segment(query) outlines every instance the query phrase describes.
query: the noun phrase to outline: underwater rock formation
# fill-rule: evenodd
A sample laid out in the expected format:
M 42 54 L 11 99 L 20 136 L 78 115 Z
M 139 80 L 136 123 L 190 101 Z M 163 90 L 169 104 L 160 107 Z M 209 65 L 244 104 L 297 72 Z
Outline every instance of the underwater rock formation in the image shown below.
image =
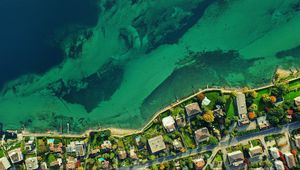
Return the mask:
M 208 6 L 216 0 L 198 0 L 193 2 L 188 2 L 184 5 L 180 2 L 171 7 L 157 6 L 151 8 L 140 14 L 140 15 L 133 19 L 132 25 L 138 32 L 142 41 L 146 47 L 146 52 L 149 52 L 163 44 L 169 44 L 176 43 L 188 29 L 194 25 L 201 17 L 204 13 Z

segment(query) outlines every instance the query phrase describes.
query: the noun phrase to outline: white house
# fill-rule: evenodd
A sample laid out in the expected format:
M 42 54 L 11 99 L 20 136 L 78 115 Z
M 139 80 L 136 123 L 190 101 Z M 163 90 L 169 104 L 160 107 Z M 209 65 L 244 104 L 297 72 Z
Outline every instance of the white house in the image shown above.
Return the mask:
M 162 120 L 163 125 L 165 129 L 169 132 L 171 132 L 175 130 L 175 121 L 172 116 L 166 116 L 168 117 L 164 117 Z

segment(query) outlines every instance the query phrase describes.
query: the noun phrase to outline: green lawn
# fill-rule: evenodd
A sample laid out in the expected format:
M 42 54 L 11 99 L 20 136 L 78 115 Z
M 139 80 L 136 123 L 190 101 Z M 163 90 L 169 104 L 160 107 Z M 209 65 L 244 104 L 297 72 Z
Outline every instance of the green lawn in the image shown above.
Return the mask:
M 294 100 L 294 98 L 300 96 L 300 90 L 296 91 L 292 91 L 285 95 L 284 98 L 286 100 Z
M 229 103 L 227 107 L 229 107 L 227 109 L 227 113 L 226 117 L 230 120 L 234 120 L 233 119 L 235 115 L 235 111 L 234 102 L 232 98 L 230 98 L 228 102 Z
M 251 142 L 254 148 L 256 146 L 261 146 L 261 141 L 258 139 L 254 140 L 251 141 Z
M 0 150 L 0 158 L 4 157 L 5 155 L 3 150 Z
M 295 89 L 300 88 L 300 79 L 297 80 L 289 83 L 290 90 L 291 89 Z
M 182 135 L 184 143 L 187 148 L 195 148 L 195 145 L 194 141 L 193 137 L 192 139 L 190 135 L 185 132 L 182 132 Z
M 211 103 L 207 106 L 207 108 L 213 110 L 211 109 L 215 109 L 214 108 L 216 104 L 215 105 L 217 98 L 221 95 L 220 91 L 212 91 L 210 92 L 206 92 L 205 95 L 210 101 L 211 99 Z
M 216 155 L 213 161 L 214 162 L 218 162 L 222 161 L 222 155 L 223 154 L 220 153 L 216 154 Z
M 154 123 L 146 130 L 145 131 L 143 134 L 143 136 L 144 136 L 148 139 L 164 133 L 163 128 L 161 124 L 156 124 Z

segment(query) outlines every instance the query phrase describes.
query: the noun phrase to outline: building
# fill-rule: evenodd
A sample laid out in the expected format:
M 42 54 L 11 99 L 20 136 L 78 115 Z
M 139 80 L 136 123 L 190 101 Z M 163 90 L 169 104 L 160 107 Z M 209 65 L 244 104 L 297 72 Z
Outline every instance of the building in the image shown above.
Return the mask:
M 67 162 L 66 166 L 67 170 L 75 170 L 76 169 L 76 165 L 77 159 L 73 157 L 69 157 L 67 158 Z
M 201 105 L 204 106 L 208 106 L 211 102 L 205 95 L 205 98 L 202 100 Z
M 138 159 L 138 157 L 135 151 L 135 148 L 134 147 L 130 147 L 129 155 L 131 159 L 136 160 Z
M 49 143 L 49 147 L 50 151 L 57 153 L 63 153 L 63 148 L 62 150 L 63 144 L 61 142 L 57 144 L 51 143 Z
M 17 163 L 23 161 L 23 155 L 21 151 L 21 148 L 17 148 L 17 149 L 12 150 L 8 152 L 9 157 L 12 163 Z
M 35 170 L 39 168 L 37 157 L 33 157 L 31 158 L 27 158 L 25 161 L 26 166 L 27 170 Z
M 289 152 L 288 152 L 284 154 L 285 156 L 286 161 L 289 168 L 293 168 L 296 167 L 296 162 L 295 158 L 293 154 Z
M 127 154 L 125 150 L 121 150 L 118 152 L 118 156 L 120 160 L 123 160 L 127 158 Z
M 200 170 L 204 167 L 206 163 L 204 159 L 202 158 L 197 158 L 199 159 L 195 159 L 193 160 L 194 166 L 196 170 Z
M 41 170 L 47 170 L 48 169 L 47 164 L 46 162 L 42 162 L 41 165 Z
M 273 147 L 269 149 L 270 151 L 271 156 L 275 159 L 279 158 L 280 157 L 279 150 L 278 148 L 274 147 Z
M 294 99 L 295 105 L 300 106 L 300 96 L 299 96 L 295 98 Z
M 32 151 L 34 148 L 34 137 L 30 137 L 29 142 L 28 140 L 25 144 L 25 147 L 26 151 Z
M 110 150 L 112 147 L 112 145 L 110 141 L 109 140 L 105 140 L 103 143 L 102 145 L 101 143 L 101 149 L 106 150 Z
M 0 157 L 0 170 L 6 170 L 10 168 L 11 166 L 11 165 L 7 158 L 6 157 L 2 157 L 1 159 Z
M 172 143 L 174 147 L 175 150 L 179 150 L 183 148 L 182 141 L 181 143 L 180 139 L 176 139 L 172 141 L 174 142 Z
M 244 125 L 250 123 L 249 119 L 247 115 L 247 110 L 245 94 L 241 92 L 239 92 L 238 94 L 237 92 L 236 99 L 236 106 L 238 114 L 239 120 L 239 125 Z
M 185 106 L 186 113 L 188 117 L 195 115 L 202 112 L 201 111 L 201 110 L 198 103 L 196 102 L 189 104 Z
M 260 116 L 262 117 L 258 117 L 256 120 L 258 125 L 260 129 L 265 129 L 270 127 L 270 123 L 269 122 L 266 118 L 266 116 Z
M 236 166 L 237 166 L 241 165 L 244 161 L 244 157 L 243 153 L 239 150 L 237 151 L 233 151 L 235 152 L 228 153 L 228 159 L 231 165 Z
M 283 162 L 279 160 L 276 160 L 274 163 L 276 170 L 285 170 L 285 168 Z
M 50 163 L 50 167 L 52 168 L 56 168 L 61 166 L 62 164 L 62 160 L 63 159 L 59 158 L 58 159 Z
M 263 150 L 261 146 L 257 146 L 249 148 L 249 153 L 250 157 L 253 157 L 258 156 L 262 154 L 263 154 Z
M 300 149 L 300 135 L 296 135 L 295 138 L 295 143 L 298 149 Z
M 74 142 L 69 142 L 71 143 L 67 145 L 66 150 L 68 153 L 75 152 L 77 157 L 84 157 L 86 154 L 86 145 L 84 141 L 72 141 Z
M 162 121 L 164 128 L 168 131 L 166 132 L 171 132 L 175 130 L 175 121 L 172 116 L 166 116 L 168 117 L 164 117 L 162 120 Z
M 223 170 L 223 162 L 221 161 L 216 161 L 212 162 L 212 164 L 210 166 L 212 170 Z
M 210 134 L 207 128 L 205 127 L 200 129 L 199 129 L 195 131 L 195 140 L 197 144 L 201 142 L 208 141 L 210 136 Z
M 154 137 L 148 140 L 148 142 L 150 149 L 152 153 L 156 153 L 165 149 L 166 149 L 166 146 L 163 140 L 163 139 L 162 135 L 160 135 L 155 137 Z
M 176 118 L 176 122 L 177 126 L 181 127 L 185 127 L 186 126 L 186 122 L 184 118 L 181 116 L 176 116 L 175 120 Z
M 276 139 L 277 145 L 281 147 L 283 147 L 287 145 L 288 144 L 287 140 L 285 136 L 282 136 L 284 137 L 280 137 L 279 139 Z

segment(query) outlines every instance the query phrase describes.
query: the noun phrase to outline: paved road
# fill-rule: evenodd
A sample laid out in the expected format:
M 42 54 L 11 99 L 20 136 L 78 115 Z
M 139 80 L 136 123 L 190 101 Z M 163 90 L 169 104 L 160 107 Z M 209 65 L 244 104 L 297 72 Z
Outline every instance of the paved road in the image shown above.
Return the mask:
M 235 137 L 228 140 L 223 141 L 218 144 L 220 145 L 210 145 L 205 147 L 187 150 L 187 152 L 183 153 L 179 153 L 174 156 L 168 156 L 159 158 L 154 161 L 150 161 L 146 163 L 142 164 L 138 164 L 133 166 L 129 168 L 128 167 L 124 168 L 119 168 L 122 169 L 143 169 L 143 168 L 164 162 L 182 158 L 187 156 L 204 152 L 209 151 L 224 149 L 228 147 L 228 146 L 232 146 L 244 141 L 252 140 L 253 138 L 257 138 L 266 136 L 271 134 L 280 133 L 286 130 L 292 131 L 298 128 L 300 128 L 300 121 L 298 121 L 282 126 L 281 128 L 277 127 L 273 127 L 268 129 L 257 132 L 256 132 L 242 136 Z

